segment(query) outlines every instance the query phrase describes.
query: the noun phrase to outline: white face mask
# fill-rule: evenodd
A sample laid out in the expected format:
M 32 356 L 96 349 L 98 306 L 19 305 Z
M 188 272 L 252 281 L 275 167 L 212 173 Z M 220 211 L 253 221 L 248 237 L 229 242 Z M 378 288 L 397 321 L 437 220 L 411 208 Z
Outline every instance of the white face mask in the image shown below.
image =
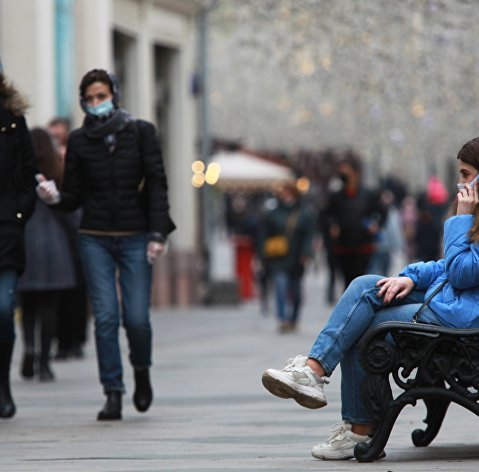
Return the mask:
M 457 187 L 459 191 L 466 188 L 468 185 L 472 187 L 478 179 L 479 175 L 479 173 L 471 182 L 467 183 L 459 183 L 458 182 Z

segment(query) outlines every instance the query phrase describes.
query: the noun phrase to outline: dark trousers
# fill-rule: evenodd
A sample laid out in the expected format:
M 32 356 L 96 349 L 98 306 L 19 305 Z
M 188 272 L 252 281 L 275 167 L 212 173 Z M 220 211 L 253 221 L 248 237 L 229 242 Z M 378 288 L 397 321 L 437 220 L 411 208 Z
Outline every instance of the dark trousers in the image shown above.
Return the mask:
M 21 295 L 22 319 L 22 329 L 25 348 L 25 352 L 35 354 L 36 350 L 37 327 L 39 327 L 40 333 L 40 362 L 48 362 L 50 355 L 51 345 L 55 336 L 56 328 L 56 320 L 58 305 L 60 297 L 60 291 L 23 291 Z
M 357 277 L 362 275 L 366 275 L 369 265 L 371 257 L 371 254 L 350 254 L 344 255 L 336 255 L 336 259 L 340 268 L 341 269 L 344 281 L 344 289 L 346 289 L 352 281 Z
M 58 308 L 57 327 L 57 331 L 58 351 L 67 353 L 81 347 L 86 341 L 88 310 L 86 287 L 83 285 L 76 288 L 62 291 L 60 297 Z
M 280 322 L 288 321 L 295 325 L 298 322 L 299 314 L 302 302 L 302 274 L 292 274 L 286 271 L 276 271 L 271 275 L 274 283 L 276 299 L 277 317 Z

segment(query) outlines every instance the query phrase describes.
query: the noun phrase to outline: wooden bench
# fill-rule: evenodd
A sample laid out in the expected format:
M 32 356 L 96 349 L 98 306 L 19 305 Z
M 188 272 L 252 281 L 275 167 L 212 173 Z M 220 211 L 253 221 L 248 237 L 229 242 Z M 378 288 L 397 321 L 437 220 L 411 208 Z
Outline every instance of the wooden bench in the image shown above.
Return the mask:
M 357 444 L 355 448 L 355 457 L 360 462 L 370 462 L 375 460 L 385 448 L 396 419 L 406 405 L 416 405 L 418 400 L 422 400 L 426 407 L 425 429 L 417 429 L 412 432 L 412 441 L 415 446 L 422 447 L 428 446 L 438 434 L 449 405 L 453 401 L 479 416 L 479 329 L 455 329 L 419 323 L 393 322 L 385 322 L 367 331 L 361 340 L 359 347 L 360 361 L 367 374 L 362 387 L 363 398 L 368 408 L 373 415 L 373 428 L 370 441 Z M 394 397 L 392 388 L 393 382 L 399 387 L 400 393 Z

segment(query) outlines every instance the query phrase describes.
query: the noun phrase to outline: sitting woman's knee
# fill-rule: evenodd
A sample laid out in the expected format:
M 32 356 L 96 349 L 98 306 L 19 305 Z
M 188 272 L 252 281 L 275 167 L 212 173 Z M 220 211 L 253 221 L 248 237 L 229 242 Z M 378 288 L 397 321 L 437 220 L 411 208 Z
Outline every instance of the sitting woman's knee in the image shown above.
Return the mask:
M 364 288 L 368 288 L 376 286 L 376 283 L 384 277 L 377 275 L 369 274 L 365 274 L 367 275 L 362 275 L 357 277 L 352 281 L 350 285 L 354 285 L 356 287 L 360 286 Z

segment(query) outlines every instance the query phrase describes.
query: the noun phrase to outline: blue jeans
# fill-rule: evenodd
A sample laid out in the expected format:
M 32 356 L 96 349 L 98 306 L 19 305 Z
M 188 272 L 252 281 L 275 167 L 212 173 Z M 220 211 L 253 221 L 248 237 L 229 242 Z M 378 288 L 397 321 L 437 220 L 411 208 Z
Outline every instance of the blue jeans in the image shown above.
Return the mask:
M 275 291 L 276 306 L 277 312 L 277 317 L 280 322 L 289 321 L 293 323 L 297 323 L 301 301 L 301 276 L 294 276 L 285 271 L 275 271 L 272 275 Z
M 359 363 L 358 342 L 366 330 L 382 322 L 389 321 L 411 321 L 414 314 L 424 301 L 425 291 L 412 290 L 405 299 L 392 301 L 387 307 L 377 295 L 378 289 L 375 284 L 383 276 L 371 275 L 365 275 L 354 279 L 344 293 L 333 310 L 326 324 L 318 336 L 309 353 L 309 357 L 318 360 L 329 377 L 340 362 L 342 377 L 341 387 L 342 417 L 343 421 L 356 424 L 371 424 L 372 417 L 362 401 L 361 386 L 365 377 L 365 373 Z M 427 307 L 421 314 L 421 322 L 441 325 L 433 311 Z
M 120 318 L 126 331 L 129 348 L 129 358 L 132 365 L 139 368 L 151 366 L 152 334 L 149 312 L 151 296 L 152 269 L 146 258 L 147 236 L 144 232 L 136 235 L 112 237 L 81 234 L 79 240 L 82 263 L 84 268 L 87 287 L 95 321 L 95 338 L 100 379 L 105 393 L 114 391 L 124 392 L 123 375 L 119 341 Z M 117 288 L 118 284 L 121 295 L 121 308 L 119 303 Z
M 14 341 L 15 337 L 14 324 L 14 314 L 16 302 L 16 289 L 18 278 L 18 272 L 14 269 L 2 269 L 0 272 L 0 342 L 9 342 Z

